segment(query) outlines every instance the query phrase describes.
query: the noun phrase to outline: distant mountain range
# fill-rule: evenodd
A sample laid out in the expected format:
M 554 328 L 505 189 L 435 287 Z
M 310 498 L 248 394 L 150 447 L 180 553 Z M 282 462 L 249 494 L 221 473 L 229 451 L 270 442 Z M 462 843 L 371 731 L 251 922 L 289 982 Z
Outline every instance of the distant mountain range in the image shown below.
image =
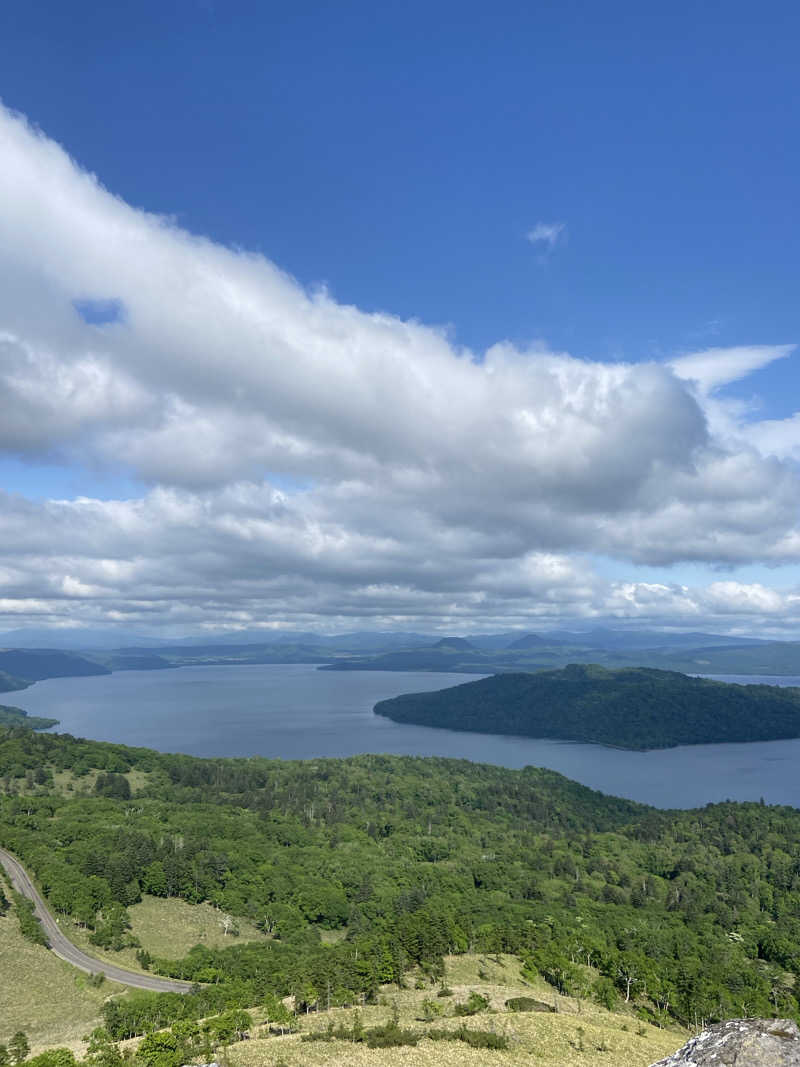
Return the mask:
M 596 627 L 585 631 L 554 630 L 537 633 L 508 632 L 466 636 L 436 635 L 399 631 L 358 631 L 335 635 L 285 630 L 254 630 L 178 638 L 153 637 L 128 631 L 68 628 L 55 629 L 25 628 L 0 633 L 0 648 L 51 649 L 78 651 L 118 650 L 124 648 L 144 648 L 297 645 L 349 651 L 376 652 L 443 645 L 455 647 L 458 642 L 484 651 L 560 645 L 607 648 L 694 647 L 769 643 L 763 639 L 748 637 L 733 637 L 714 634 Z
M 800 675 L 800 642 L 780 642 L 703 633 L 682 633 L 597 627 L 586 631 L 511 632 L 464 637 L 401 633 L 357 632 L 333 636 L 283 631 L 214 636 L 205 641 L 186 639 L 175 641 L 138 639 L 129 644 L 110 644 L 111 631 L 16 631 L 0 636 L 0 692 L 17 690 L 44 678 L 105 674 L 113 671 L 167 669 L 193 665 L 226 665 L 288 663 L 314 663 L 324 670 L 349 671 L 431 671 L 472 674 L 531 672 L 563 667 L 570 663 L 595 663 L 611 668 L 642 666 L 681 672 L 687 674 Z

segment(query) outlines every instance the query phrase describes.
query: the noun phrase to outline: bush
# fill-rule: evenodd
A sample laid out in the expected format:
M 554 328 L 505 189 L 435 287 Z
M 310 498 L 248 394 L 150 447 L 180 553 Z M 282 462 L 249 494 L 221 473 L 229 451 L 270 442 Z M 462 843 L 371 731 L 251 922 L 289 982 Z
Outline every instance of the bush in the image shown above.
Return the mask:
M 488 998 L 474 991 L 470 993 L 467 1002 L 457 1002 L 454 1006 L 454 1013 L 458 1016 L 471 1016 L 488 1009 L 490 1003 Z
M 511 998 L 505 1001 L 506 1008 L 512 1012 L 542 1012 L 555 1013 L 556 1010 L 554 1006 L 538 999 L 526 996 Z
M 443 1005 L 437 1003 L 429 998 L 425 998 L 422 1002 L 421 1007 L 422 1014 L 420 1017 L 421 1021 L 429 1022 L 443 1014 L 445 1009 Z
M 12 892 L 12 897 L 22 936 L 27 940 L 38 945 L 49 946 L 48 940 L 39 920 L 36 916 L 33 903 L 17 892 Z
M 33 1067 L 75 1067 L 75 1057 L 71 1050 L 61 1047 L 50 1049 L 28 1060 L 27 1063 Z
M 508 1038 L 504 1035 L 487 1030 L 470 1030 L 463 1023 L 459 1028 L 452 1030 L 443 1029 L 439 1030 L 435 1029 L 429 1030 L 426 1035 L 432 1041 L 460 1041 L 473 1048 L 480 1049 L 503 1050 L 508 1048 Z
M 612 980 L 607 977 L 601 977 L 595 983 L 592 989 L 592 994 L 595 1001 L 612 1012 L 619 999 L 619 994 Z
M 183 1061 L 184 1048 L 178 1037 L 169 1031 L 148 1034 L 139 1045 L 136 1054 L 136 1060 L 147 1067 L 178 1067 Z
M 419 1034 L 414 1031 L 401 1028 L 395 1020 L 391 1020 L 382 1026 L 371 1028 L 364 1033 L 367 1046 L 372 1049 L 405 1046 L 416 1046 L 420 1038 Z
M 301 1038 L 302 1042 L 328 1042 L 339 1040 L 355 1043 L 364 1043 L 370 1048 L 385 1048 L 405 1046 L 416 1046 L 420 1038 L 418 1032 L 400 1027 L 398 1013 L 395 1007 L 390 1019 L 382 1025 L 364 1030 L 361 1023 L 360 1015 L 356 1012 L 352 1027 L 341 1026 L 334 1028 L 333 1022 L 329 1022 L 325 1030 L 312 1031 Z

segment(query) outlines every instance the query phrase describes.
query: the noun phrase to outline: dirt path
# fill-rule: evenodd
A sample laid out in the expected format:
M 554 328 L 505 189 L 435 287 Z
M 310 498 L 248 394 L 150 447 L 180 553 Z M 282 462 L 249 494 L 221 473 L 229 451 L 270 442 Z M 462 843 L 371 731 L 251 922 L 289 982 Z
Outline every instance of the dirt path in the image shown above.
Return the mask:
M 48 940 L 50 949 L 60 958 L 88 974 L 103 974 L 107 979 L 136 988 L 150 991 L 188 993 L 191 989 L 191 983 L 136 973 L 89 956 L 76 946 L 64 935 L 20 862 L 10 853 L 0 847 L 0 863 L 8 875 L 15 890 L 33 902 L 36 916 L 40 921 Z

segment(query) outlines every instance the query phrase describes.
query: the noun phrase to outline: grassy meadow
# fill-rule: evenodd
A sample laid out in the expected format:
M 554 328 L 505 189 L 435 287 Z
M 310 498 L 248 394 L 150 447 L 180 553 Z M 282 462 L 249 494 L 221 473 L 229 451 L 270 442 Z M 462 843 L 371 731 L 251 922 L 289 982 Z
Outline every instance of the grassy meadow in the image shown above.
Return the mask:
M 66 1046 L 77 1052 L 84 1048 L 83 1036 L 101 1023 L 101 1004 L 108 996 L 123 992 L 123 987 L 106 981 L 99 987 L 91 987 L 87 976 L 59 959 L 47 949 L 32 944 L 22 938 L 16 915 L 11 911 L 0 919 L 0 1044 L 5 1043 L 18 1029 L 26 1032 L 34 1053 L 53 1046 Z
M 131 933 L 140 939 L 142 948 L 154 956 L 171 959 L 179 959 L 186 955 L 193 946 L 199 944 L 212 948 L 220 948 L 246 941 L 266 941 L 266 936 L 251 923 L 241 917 L 234 920 L 238 935 L 226 934 L 223 927 L 225 913 L 206 903 L 192 905 L 179 898 L 159 898 L 145 895 L 140 903 L 130 906 Z M 134 948 L 115 952 L 90 944 L 89 931 L 63 916 L 60 921 L 65 932 L 75 944 L 91 955 L 133 970 L 141 970 Z
M 423 990 L 384 988 L 380 1004 L 359 1009 L 365 1028 L 385 1022 L 396 1005 L 401 1025 L 423 1032 L 428 1027 L 456 1029 L 462 1021 L 470 1029 L 491 1030 L 508 1036 L 509 1048 L 505 1051 L 473 1050 L 462 1043 L 421 1040 L 417 1046 L 375 1050 L 341 1041 L 305 1043 L 301 1034 L 278 1037 L 268 1036 L 265 1027 L 255 1026 L 251 1040 L 232 1045 L 223 1056 L 232 1067 L 449 1067 L 484 1067 L 488 1064 L 529 1067 L 645 1067 L 678 1049 L 688 1038 L 687 1032 L 677 1029 L 662 1029 L 642 1023 L 632 1014 L 608 1011 L 592 1003 L 559 996 L 545 982 L 528 982 L 520 976 L 520 962 L 511 956 L 486 957 L 462 956 L 447 958 L 447 985 L 452 991 L 451 997 L 439 998 L 430 986 Z M 353 1009 L 336 1009 L 300 1017 L 302 1031 L 325 1030 L 330 1020 L 350 1026 L 354 1016 Z M 557 1006 L 557 1013 L 510 1013 L 504 1009 L 506 999 L 521 995 L 533 996 Z M 472 990 L 490 999 L 490 1009 L 465 1019 L 453 1018 L 453 1004 L 465 1001 Z M 427 998 L 442 1004 L 447 1014 L 433 1023 L 421 1023 L 422 1001 Z M 261 1022 L 261 1015 L 255 1010 L 254 1021 Z

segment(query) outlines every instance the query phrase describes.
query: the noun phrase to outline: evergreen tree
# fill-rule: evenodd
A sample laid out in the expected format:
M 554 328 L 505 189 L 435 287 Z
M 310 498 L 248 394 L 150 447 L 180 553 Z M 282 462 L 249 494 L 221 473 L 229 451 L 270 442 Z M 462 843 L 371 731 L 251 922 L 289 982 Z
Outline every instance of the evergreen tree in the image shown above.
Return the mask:
M 17 1031 L 12 1037 L 8 1047 L 10 1053 L 14 1064 L 19 1065 L 26 1059 L 30 1051 L 30 1045 L 26 1033 L 22 1031 Z

